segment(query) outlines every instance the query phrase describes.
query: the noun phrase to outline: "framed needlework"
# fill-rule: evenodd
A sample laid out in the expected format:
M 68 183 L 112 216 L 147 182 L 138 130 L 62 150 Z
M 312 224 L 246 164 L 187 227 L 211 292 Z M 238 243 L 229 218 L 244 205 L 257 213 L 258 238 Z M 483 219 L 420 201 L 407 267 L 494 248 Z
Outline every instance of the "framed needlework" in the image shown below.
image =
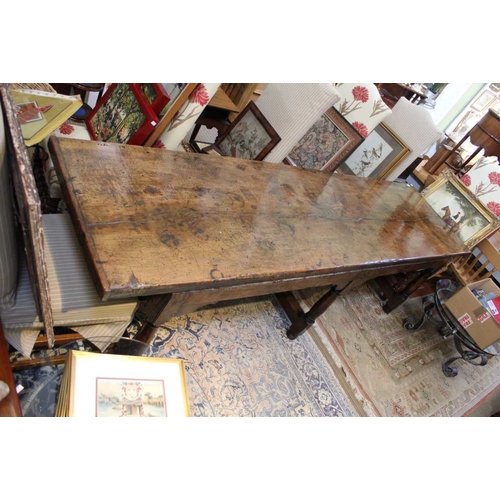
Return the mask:
M 365 177 L 382 179 L 386 179 L 391 173 L 411 151 L 409 147 L 388 127 L 381 122 L 366 138 L 362 144 L 345 160 L 339 168 L 339 171 L 361 177 Z
M 151 107 L 152 110 L 158 117 L 162 114 L 165 107 L 170 101 L 170 97 L 165 89 L 162 84 L 156 83 L 139 83 L 137 84 L 131 84 L 137 87 L 144 96 L 147 102 Z
M 455 176 L 451 170 L 447 169 L 440 174 L 439 179 L 422 191 L 421 195 L 426 201 L 443 220 L 444 226 L 457 235 L 464 244 L 466 248 L 470 249 L 497 230 L 500 220 L 487 209 Z
M 189 417 L 190 412 L 185 375 L 184 361 L 179 359 L 94 353 L 83 351 L 71 350 L 68 355 L 59 393 L 56 411 L 57 417 Z
M 285 159 L 286 163 L 304 168 L 322 170 L 332 172 L 337 169 L 341 162 L 349 156 L 364 139 L 351 125 L 344 117 L 333 108 L 330 108 L 309 130 L 288 155 Z
M 215 145 L 222 155 L 253 160 L 261 160 L 280 142 L 281 138 L 252 100 L 251 100 L 232 123 L 217 139 Z
M 158 123 L 158 119 L 151 109 L 144 96 L 132 85 L 125 83 L 111 85 L 96 105 L 86 120 L 86 125 L 91 136 L 94 140 L 113 143 L 125 143 L 135 145 L 142 145 Z

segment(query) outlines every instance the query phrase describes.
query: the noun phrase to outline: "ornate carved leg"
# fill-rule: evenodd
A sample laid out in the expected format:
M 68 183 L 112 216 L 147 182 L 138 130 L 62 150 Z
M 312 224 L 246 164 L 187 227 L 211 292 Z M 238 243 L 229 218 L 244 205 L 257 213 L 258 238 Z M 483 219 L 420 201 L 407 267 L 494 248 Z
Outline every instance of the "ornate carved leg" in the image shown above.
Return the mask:
M 335 301 L 343 290 L 339 290 L 334 286 L 316 302 L 307 313 L 303 312 L 300 306 L 291 292 L 282 293 L 276 294 L 276 296 L 292 323 L 287 332 L 287 337 L 292 340 L 296 339 L 310 327 L 314 324 L 316 319 L 327 310 L 330 305 Z

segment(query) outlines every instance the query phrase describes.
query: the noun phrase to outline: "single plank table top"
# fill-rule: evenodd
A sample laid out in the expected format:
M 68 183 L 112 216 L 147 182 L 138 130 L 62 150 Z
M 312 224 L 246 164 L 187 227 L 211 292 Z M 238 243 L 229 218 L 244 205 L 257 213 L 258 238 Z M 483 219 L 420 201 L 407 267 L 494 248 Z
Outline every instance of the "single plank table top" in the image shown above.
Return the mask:
M 406 185 L 314 171 L 278 164 L 125 145 L 51 137 L 50 149 L 74 225 L 82 245 L 99 294 L 103 300 L 181 292 L 292 278 L 316 276 L 365 268 L 391 266 L 397 263 L 413 263 L 438 261 L 467 253 L 456 236 L 445 230 L 445 224 L 418 193 Z

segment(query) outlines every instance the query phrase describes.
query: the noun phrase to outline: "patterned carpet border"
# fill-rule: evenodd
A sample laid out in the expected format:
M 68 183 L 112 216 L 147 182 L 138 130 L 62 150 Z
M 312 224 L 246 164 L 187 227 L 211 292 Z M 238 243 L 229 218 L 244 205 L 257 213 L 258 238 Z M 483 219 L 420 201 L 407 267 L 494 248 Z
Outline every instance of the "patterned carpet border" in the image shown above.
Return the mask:
M 454 378 L 446 378 L 442 372 L 441 366 L 444 361 L 457 354 L 451 339 L 442 339 L 432 324 L 427 323 L 417 335 L 405 331 L 401 325 L 404 317 L 418 317 L 421 310 L 421 298 L 410 300 L 389 315 L 382 312 L 380 300 L 366 284 L 342 297 L 307 332 L 323 345 L 326 355 L 345 375 L 345 379 L 366 414 L 370 416 L 465 416 L 498 389 L 500 382 L 500 359 L 492 357 L 484 367 L 474 366 L 461 360 L 457 361 L 458 375 Z M 318 290 L 316 295 L 296 294 L 303 308 L 307 309 L 322 292 Z

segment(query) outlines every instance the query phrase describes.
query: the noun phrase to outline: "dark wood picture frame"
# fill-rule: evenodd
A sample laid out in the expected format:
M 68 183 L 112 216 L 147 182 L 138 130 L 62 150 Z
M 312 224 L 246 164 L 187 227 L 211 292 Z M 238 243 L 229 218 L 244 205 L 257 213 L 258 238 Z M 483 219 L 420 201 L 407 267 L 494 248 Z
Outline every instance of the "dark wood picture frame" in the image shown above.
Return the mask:
M 159 117 L 167 104 L 170 102 L 170 98 L 165 88 L 161 84 L 157 83 L 137 83 L 132 85 L 142 94 L 154 113 Z
M 270 151 L 281 141 L 281 138 L 253 101 L 251 100 L 231 124 L 217 139 L 214 146 L 225 156 L 229 156 L 242 158 L 259 161 L 265 158 Z M 262 134 L 261 140 L 252 148 L 253 140 L 258 133 Z M 254 126 L 256 121 L 259 126 Z M 250 137 L 244 134 L 250 134 Z
M 320 119 L 315 123 L 285 158 L 286 163 L 293 166 L 330 172 L 334 172 L 339 166 L 358 146 L 364 139 L 359 133 L 337 110 L 332 107 L 324 113 Z M 331 138 L 331 141 L 325 143 L 325 135 Z
M 89 133 L 93 139 L 97 141 L 117 143 L 126 143 L 132 145 L 142 145 L 151 133 L 159 121 L 156 115 L 152 110 L 142 93 L 138 91 L 134 84 L 120 83 L 118 84 L 113 82 L 102 97 L 96 104 L 94 108 L 85 121 Z M 134 109 L 139 111 L 143 116 L 140 124 L 130 135 L 120 136 L 120 132 L 125 129 L 125 120 L 129 115 L 116 121 L 113 120 L 117 115 L 116 109 L 116 104 L 112 99 L 115 93 L 121 91 L 125 92 L 129 91 L 128 97 L 132 97 L 136 104 L 128 110 Z M 103 113 L 110 121 L 98 128 L 98 119 L 103 119 Z M 122 99 L 123 103 L 123 107 L 122 111 L 128 112 L 126 100 Z M 103 130 L 111 131 L 110 135 L 102 136 Z

